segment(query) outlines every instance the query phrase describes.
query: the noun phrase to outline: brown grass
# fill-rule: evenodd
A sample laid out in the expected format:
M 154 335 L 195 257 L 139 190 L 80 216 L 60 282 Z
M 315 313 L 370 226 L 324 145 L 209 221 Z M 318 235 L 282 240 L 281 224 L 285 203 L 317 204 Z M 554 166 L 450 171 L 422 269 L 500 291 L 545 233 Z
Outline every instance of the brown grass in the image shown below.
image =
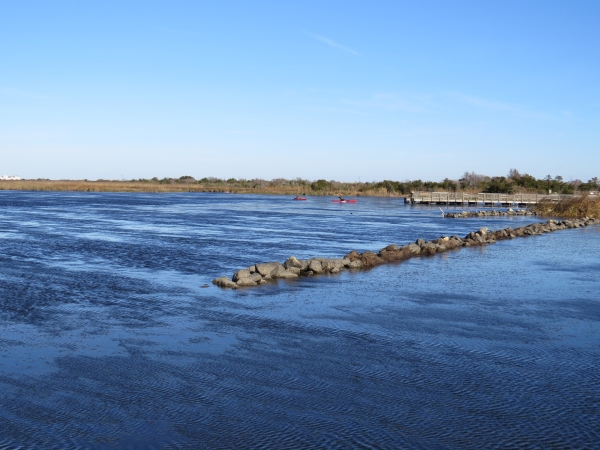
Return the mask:
M 310 186 L 293 186 L 289 185 L 271 186 L 241 186 L 236 184 L 220 183 L 167 183 L 163 184 L 154 182 L 102 181 L 68 180 L 21 180 L 19 181 L 0 181 L 0 190 L 53 191 L 100 192 L 142 192 L 155 193 L 178 192 L 215 192 L 245 194 L 298 195 L 306 194 L 315 196 L 335 196 L 339 195 L 348 196 L 384 196 L 403 197 L 400 193 L 389 194 L 385 188 L 365 190 L 365 184 L 351 183 L 336 186 L 328 190 L 313 191 Z
M 569 218 L 583 218 L 587 217 L 592 218 L 600 218 L 600 196 L 584 196 L 558 202 L 542 202 L 531 208 L 537 213 L 545 216 L 549 216 Z

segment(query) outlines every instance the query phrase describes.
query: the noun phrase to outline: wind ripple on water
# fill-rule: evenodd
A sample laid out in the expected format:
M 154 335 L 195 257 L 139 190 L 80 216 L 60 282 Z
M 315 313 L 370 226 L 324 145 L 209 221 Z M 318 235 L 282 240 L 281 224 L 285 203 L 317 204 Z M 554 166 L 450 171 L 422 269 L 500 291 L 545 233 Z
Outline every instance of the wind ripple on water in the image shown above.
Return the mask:
M 593 229 L 568 231 L 394 264 L 366 272 L 302 280 L 238 292 L 198 288 L 212 278 L 256 262 L 317 255 L 340 256 L 350 249 L 375 250 L 388 244 L 452 234 L 463 235 L 482 226 L 498 228 L 524 223 L 520 218 L 445 221 L 434 208 L 406 207 L 394 199 L 362 199 L 350 209 L 319 198 L 304 202 L 265 196 L 104 194 L 4 193 L 0 193 L 0 245 L 0 448 L 594 448 L 600 440 L 599 348 L 598 252 L 574 253 L 572 248 L 600 249 L 600 233 Z

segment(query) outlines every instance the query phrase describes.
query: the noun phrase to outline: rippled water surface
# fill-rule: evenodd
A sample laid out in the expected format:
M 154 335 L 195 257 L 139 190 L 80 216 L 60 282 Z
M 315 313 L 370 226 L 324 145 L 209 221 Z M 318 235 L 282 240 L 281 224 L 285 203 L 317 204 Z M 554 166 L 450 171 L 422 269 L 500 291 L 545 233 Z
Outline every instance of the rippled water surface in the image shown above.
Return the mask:
M 367 271 L 288 281 L 252 289 L 221 290 L 209 283 L 214 278 L 258 262 L 317 256 L 341 256 L 351 250 L 376 250 L 388 244 L 464 234 L 484 226 L 496 229 L 532 223 L 536 218 L 442 219 L 438 207 L 409 207 L 394 199 L 360 199 L 357 204 L 339 205 L 321 197 L 298 203 L 283 197 L 192 194 L 27 193 L 0 191 L 0 448 L 600 448 L 600 226 L 569 230 L 420 258 Z

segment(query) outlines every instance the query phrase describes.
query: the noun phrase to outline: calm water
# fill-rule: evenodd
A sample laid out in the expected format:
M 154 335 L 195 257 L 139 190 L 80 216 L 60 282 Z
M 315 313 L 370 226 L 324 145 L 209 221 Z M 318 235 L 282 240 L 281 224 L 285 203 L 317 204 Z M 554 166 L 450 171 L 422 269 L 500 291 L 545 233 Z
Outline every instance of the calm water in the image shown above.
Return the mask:
M 600 448 L 600 226 L 564 231 L 388 265 L 364 272 L 304 279 L 235 292 L 201 287 L 217 277 L 257 262 L 316 256 L 341 256 L 350 250 L 376 250 L 386 245 L 467 232 L 486 226 L 495 229 L 532 223 L 536 218 L 442 219 L 438 207 L 409 207 L 391 199 L 361 199 L 356 205 L 339 205 L 318 197 L 299 203 L 283 197 L 212 194 L 102 194 L 0 192 L 0 448 Z

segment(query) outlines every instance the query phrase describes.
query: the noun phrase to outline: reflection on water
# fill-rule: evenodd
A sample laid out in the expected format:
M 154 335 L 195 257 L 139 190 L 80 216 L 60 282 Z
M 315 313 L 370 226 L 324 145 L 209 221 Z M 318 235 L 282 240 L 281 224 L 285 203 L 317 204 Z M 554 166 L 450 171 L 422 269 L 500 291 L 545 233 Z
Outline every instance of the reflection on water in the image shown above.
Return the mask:
M 383 266 L 369 271 L 287 281 L 258 288 L 227 291 L 200 288 L 213 278 L 257 262 L 316 256 L 340 256 L 351 250 L 376 250 L 388 244 L 455 234 L 462 236 L 483 226 L 495 229 L 526 224 L 537 219 L 519 217 L 446 220 L 436 207 L 409 207 L 394 199 L 360 199 L 356 205 L 334 204 L 324 197 L 298 203 L 282 197 L 205 194 L 74 194 L 0 192 L 0 448 L 283 448 L 490 448 L 593 448 L 600 440 L 600 337 L 600 226 L 521 239 Z

